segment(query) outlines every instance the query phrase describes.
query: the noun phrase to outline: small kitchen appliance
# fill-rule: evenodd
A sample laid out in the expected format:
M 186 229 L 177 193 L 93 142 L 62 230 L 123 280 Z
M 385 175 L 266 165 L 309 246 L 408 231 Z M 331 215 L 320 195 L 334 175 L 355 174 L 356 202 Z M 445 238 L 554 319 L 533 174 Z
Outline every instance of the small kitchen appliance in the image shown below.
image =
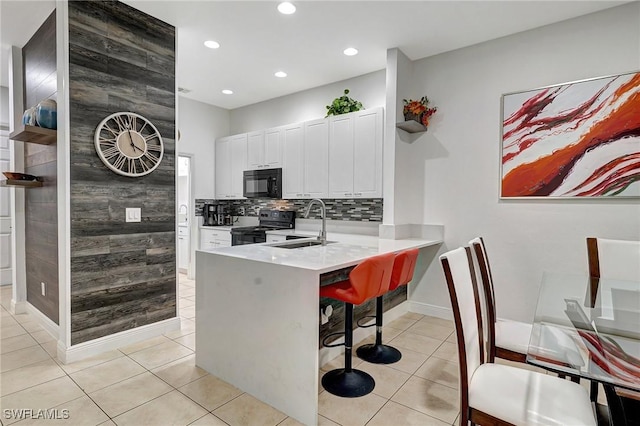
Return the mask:
M 232 246 L 266 242 L 266 231 L 284 229 L 295 229 L 295 211 L 291 211 L 267 209 L 261 209 L 259 212 L 259 222 L 258 226 L 240 227 L 231 228 Z
M 243 174 L 243 196 L 249 198 L 273 198 L 278 199 L 282 198 L 282 168 L 275 168 L 273 169 L 247 170 Z
M 221 206 L 214 205 L 216 204 L 204 203 L 202 214 L 203 218 L 203 226 L 214 226 L 218 225 L 218 219 L 217 208 Z

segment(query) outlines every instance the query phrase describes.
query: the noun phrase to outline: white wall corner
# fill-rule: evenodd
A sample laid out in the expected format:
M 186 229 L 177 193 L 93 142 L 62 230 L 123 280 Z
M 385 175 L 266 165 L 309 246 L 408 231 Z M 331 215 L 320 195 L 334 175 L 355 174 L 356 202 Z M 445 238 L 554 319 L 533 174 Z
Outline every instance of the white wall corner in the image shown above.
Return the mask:
M 411 236 L 415 238 L 422 238 L 432 240 L 444 241 L 444 225 L 430 224 L 411 224 Z
M 133 344 L 177 330 L 181 329 L 181 324 L 179 316 L 169 319 L 131 329 L 75 345 L 67 347 L 62 340 L 58 340 L 57 351 L 57 355 L 59 360 L 66 364 L 74 362 L 112 350 L 125 346 Z
M 429 240 L 442 241 L 444 240 L 444 225 L 424 224 L 404 224 L 390 225 L 380 224 L 378 238 L 389 239 L 420 238 Z
M 57 189 L 58 237 L 58 287 L 59 341 L 66 346 L 70 345 L 71 339 L 71 269 L 70 200 L 71 196 L 70 181 L 70 130 L 69 105 L 69 75 L 68 6 L 67 1 L 57 0 L 56 5 L 57 95 Z
M 26 254 L 25 239 L 25 191 L 12 188 L 11 193 L 12 212 L 11 223 L 13 230 L 11 240 L 13 253 L 12 260 L 12 305 L 15 313 L 25 313 L 24 304 L 26 300 L 26 265 L 25 258 Z M 12 45 L 10 50 L 9 61 L 9 123 L 10 131 L 14 131 L 20 128 L 24 106 L 22 54 L 22 49 Z M 10 163 L 11 170 L 24 170 L 24 142 L 11 141 L 10 148 Z

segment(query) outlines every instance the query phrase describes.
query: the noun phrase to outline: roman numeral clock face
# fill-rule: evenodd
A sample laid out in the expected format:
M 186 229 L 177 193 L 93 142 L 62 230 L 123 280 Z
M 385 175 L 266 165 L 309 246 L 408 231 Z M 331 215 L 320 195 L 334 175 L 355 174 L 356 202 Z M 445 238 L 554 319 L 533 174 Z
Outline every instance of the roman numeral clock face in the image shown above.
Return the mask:
M 129 177 L 139 177 L 149 174 L 158 167 L 163 157 L 164 147 L 162 137 L 154 125 L 148 120 L 140 115 L 129 112 L 119 112 L 106 117 L 98 126 L 95 133 L 95 147 L 98 155 L 105 165 L 114 172 Z

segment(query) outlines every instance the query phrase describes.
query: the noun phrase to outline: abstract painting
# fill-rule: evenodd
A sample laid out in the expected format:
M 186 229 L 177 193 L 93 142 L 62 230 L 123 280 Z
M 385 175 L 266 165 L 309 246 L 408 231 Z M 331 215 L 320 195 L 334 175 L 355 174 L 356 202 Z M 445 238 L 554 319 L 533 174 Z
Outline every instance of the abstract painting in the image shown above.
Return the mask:
M 501 197 L 640 197 L 640 73 L 636 72 L 569 83 L 528 91 L 502 95 Z

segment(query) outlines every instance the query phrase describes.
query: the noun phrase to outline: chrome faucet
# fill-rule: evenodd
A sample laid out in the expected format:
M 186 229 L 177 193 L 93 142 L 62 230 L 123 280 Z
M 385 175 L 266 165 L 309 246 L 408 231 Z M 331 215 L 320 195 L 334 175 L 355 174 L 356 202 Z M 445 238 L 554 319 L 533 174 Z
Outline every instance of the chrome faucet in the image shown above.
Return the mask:
M 326 245 L 326 207 L 324 202 L 320 199 L 312 199 L 308 205 L 307 210 L 304 215 L 306 219 L 309 215 L 310 211 L 313 204 L 319 204 L 321 211 L 322 226 L 318 239 L 322 245 Z

